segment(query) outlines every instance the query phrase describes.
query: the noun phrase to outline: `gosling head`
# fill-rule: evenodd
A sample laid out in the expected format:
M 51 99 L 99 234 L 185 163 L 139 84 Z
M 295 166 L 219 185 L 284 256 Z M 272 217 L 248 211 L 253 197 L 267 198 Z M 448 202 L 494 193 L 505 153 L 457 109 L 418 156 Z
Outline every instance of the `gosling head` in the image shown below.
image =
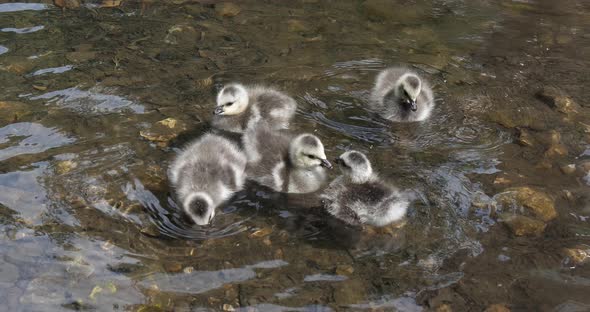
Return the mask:
M 183 203 L 183 208 L 186 214 L 198 225 L 206 225 L 210 223 L 215 215 L 215 208 L 213 205 L 212 200 L 210 196 L 204 193 L 199 192 L 195 192 L 188 195 L 185 199 Z
M 249 103 L 249 97 L 247 92 L 244 86 L 240 84 L 232 84 L 224 87 L 219 93 L 217 97 L 216 107 L 214 111 L 214 115 L 236 115 L 241 113 L 245 111 Z
M 408 109 L 415 112 L 417 109 L 417 98 L 421 91 L 421 81 L 419 77 L 411 73 L 407 73 L 402 75 L 397 82 L 397 86 L 395 90 L 395 94 L 400 104 L 404 109 L 408 110 Z
M 363 153 L 357 151 L 351 150 L 353 151 L 348 151 L 339 156 L 335 161 L 340 167 L 344 175 L 350 179 L 354 183 L 363 183 L 368 182 L 371 178 L 373 174 L 373 170 L 369 160 Z
M 332 167 L 325 154 L 323 145 L 320 140 L 316 136 L 309 134 L 302 134 L 293 139 L 290 144 L 289 155 L 291 161 L 294 166 L 298 168 L 313 168 L 319 166 L 325 167 L 331 169 Z

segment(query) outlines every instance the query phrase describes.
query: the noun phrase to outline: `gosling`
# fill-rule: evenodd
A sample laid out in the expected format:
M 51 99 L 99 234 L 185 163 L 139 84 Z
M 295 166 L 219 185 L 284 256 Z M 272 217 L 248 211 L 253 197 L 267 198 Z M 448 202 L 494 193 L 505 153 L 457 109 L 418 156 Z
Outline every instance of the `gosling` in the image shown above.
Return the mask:
M 333 180 L 321 196 L 325 210 L 334 217 L 348 224 L 355 226 L 369 225 L 379 227 L 401 220 L 405 216 L 410 202 L 394 187 L 381 180 L 373 170 L 369 160 L 363 153 L 356 151 L 349 151 L 342 154 L 336 161 L 342 170 L 342 175 Z
M 244 149 L 248 159 L 246 173 L 248 178 L 277 192 L 286 193 L 306 193 L 315 192 L 326 184 L 327 176 L 325 168 L 331 169 L 332 165 L 326 158 L 323 143 L 313 134 L 301 134 L 294 137 L 282 131 L 273 130 L 267 123 L 261 121 L 248 127 L 242 138 Z
M 377 77 L 374 88 L 371 93 L 370 103 L 370 107 L 379 113 L 383 118 L 398 122 L 404 122 L 423 121 L 429 117 L 434 107 L 433 93 L 428 83 L 419 77 L 416 73 L 405 68 L 396 67 L 383 70 Z
M 223 137 L 212 134 L 206 134 L 188 145 L 174 160 L 169 171 L 169 179 L 174 189 L 183 210 L 197 225 L 205 225 L 210 223 L 214 217 L 216 208 L 222 203 L 228 199 L 236 192 L 242 190 L 245 180 L 245 171 L 247 160 L 246 156 L 235 144 Z
M 279 91 L 267 87 L 257 86 L 248 87 L 235 83 L 226 86 L 219 92 L 212 122 L 213 127 L 224 130 L 237 133 L 243 133 L 249 122 L 254 118 L 259 118 L 264 120 L 269 124 L 272 129 L 288 129 L 290 121 L 295 114 L 297 105 L 294 99 Z

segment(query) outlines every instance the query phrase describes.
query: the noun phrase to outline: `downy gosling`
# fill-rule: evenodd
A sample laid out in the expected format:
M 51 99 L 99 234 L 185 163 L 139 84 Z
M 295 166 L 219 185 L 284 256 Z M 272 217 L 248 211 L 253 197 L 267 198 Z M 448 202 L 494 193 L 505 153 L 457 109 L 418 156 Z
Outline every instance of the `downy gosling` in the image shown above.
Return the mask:
M 397 67 L 384 69 L 376 78 L 375 85 L 371 93 L 370 107 L 384 118 L 392 121 L 401 122 L 421 121 L 427 119 L 431 114 L 434 104 L 433 93 L 428 83 L 419 77 L 416 73 L 405 68 Z
M 325 185 L 327 177 L 325 167 L 331 170 L 332 166 L 326 157 L 323 144 L 314 134 L 301 134 L 294 137 L 282 131 L 276 131 L 262 120 L 256 124 L 248 127 L 242 138 L 244 149 L 248 159 L 246 173 L 249 179 L 271 188 L 275 191 L 285 193 L 308 193 L 316 191 Z
M 272 129 L 288 129 L 290 121 L 295 114 L 297 105 L 295 100 L 284 93 L 271 88 L 260 86 L 252 86 L 248 87 L 240 84 L 235 83 L 226 86 L 219 92 L 212 122 L 213 127 L 224 130 L 237 133 L 243 133 L 249 122 L 253 119 L 260 118 L 266 121 Z
M 169 179 L 174 188 L 179 202 L 184 212 L 198 225 L 205 225 L 210 223 L 214 217 L 216 208 L 222 203 L 228 199 L 236 192 L 242 189 L 245 181 L 245 171 L 247 160 L 246 155 L 240 150 L 238 146 L 225 138 L 215 134 L 206 134 L 188 145 L 175 159 L 169 168 Z
M 401 220 L 405 215 L 409 205 L 409 200 L 399 192 L 397 188 L 385 182 L 373 171 L 370 161 L 363 153 L 356 151 L 346 151 L 336 161 L 342 170 L 342 175 L 335 179 L 321 195 L 326 211 L 333 216 L 348 224 L 355 226 L 369 225 L 379 227 Z

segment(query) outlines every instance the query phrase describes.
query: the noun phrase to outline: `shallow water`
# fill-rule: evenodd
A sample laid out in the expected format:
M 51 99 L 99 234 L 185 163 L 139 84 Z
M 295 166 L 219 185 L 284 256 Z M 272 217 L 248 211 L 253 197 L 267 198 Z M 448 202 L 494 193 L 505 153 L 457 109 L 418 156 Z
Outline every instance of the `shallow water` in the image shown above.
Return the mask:
M 100 8 L 101 1 L 88 1 L 78 8 L 61 10 L 48 1 L 0 2 L 0 137 L 0 311 L 13 311 L 81 309 L 113 310 L 363 311 L 481 310 L 498 303 L 516 311 L 581 311 L 590 309 L 587 293 L 590 268 L 590 140 L 589 75 L 585 72 L 590 62 L 590 6 L 582 1 L 426 1 L 238 1 L 238 15 L 222 17 L 218 1 L 125 1 L 117 8 Z M 180 214 L 167 186 L 166 169 L 172 157 L 187 141 L 206 131 L 216 91 L 229 81 L 269 84 L 285 90 L 299 102 L 293 130 L 316 132 L 333 158 L 349 148 L 365 151 L 381 174 L 408 192 L 414 199 L 405 224 L 399 228 L 369 229 L 362 232 L 345 229 L 313 212 L 319 201 L 313 196 L 278 197 L 262 187 L 250 185 L 219 211 L 212 226 L 194 227 Z M 372 82 L 379 70 L 401 62 L 427 76 L 437 96 L 437 106 L 429 123 L 391 124 L 365 110 Z M 529 186 L 552 198 L 558 217 L 535 222 L 546 227 L 531 235 L 520 235 L 508 225 L 510 216 L 529 215 L 523 206 L 502 201 L 508 187 Z M 575 111 L 562 112 L 541 100 L 537 90 L 549 86 L 558 88 L 573 103 Z M 178 125 L 171 130 L 157 122 L 173 117 Z

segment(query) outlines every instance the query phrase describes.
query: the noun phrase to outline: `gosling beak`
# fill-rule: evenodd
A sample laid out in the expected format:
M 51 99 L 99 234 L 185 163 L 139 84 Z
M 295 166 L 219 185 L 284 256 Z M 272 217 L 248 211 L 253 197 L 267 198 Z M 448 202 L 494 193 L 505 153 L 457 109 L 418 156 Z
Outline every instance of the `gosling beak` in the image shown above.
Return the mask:
M 410 107 L 413 112 L 417 111 L 417 105 L 416 100 L 411 100 L 410 103 Z
M 333 167 L 331 163 L 326 159 L 321 159 L 321 166 L 324 167 L 329 168 L 327 169 L 332 169 Z
M 218 106 L 220 107 L 216 107 L 213 113 L 215 115 L 222 115 L 224 113 L 223 108 L 224 107 Z

